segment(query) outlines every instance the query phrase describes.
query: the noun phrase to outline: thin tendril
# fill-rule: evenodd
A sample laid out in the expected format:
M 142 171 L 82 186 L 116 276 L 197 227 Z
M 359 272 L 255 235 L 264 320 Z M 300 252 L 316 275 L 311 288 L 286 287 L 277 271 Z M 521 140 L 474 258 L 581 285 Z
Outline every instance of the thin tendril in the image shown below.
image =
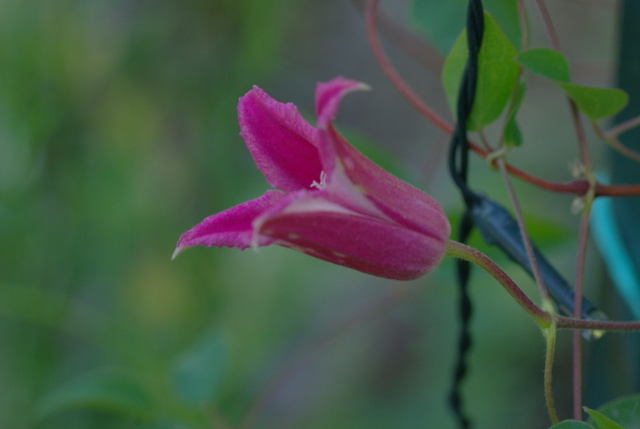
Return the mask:
M 560 52 L 560 44 L 553 24 L 549 13 L 543 0 L 536 0 L 535 2 L 539 12 L 548 37 L 551 45 L 554 50 Z
M 444 132 L 448 134 L 452 134 L 453 130 L 452 125 L 419 99 L 393 66 L 384 52 L 378 37 L 376 15 L 378 0 L 368 0 L 366 11 L 366 23 L 367 37 L 377 61 L 383 71 L 387 77 L 400 93 L 425 117 Z
M 536 258 L 535 258 L 530 238 L 528 234 L 519 202 L 507 173 L 503 158 L 497 159 L 497 163 L 514 210 L 515 215 L 519 228 L 521 234 L 521 238 L 526 251 L 530 266 L 535 280 L 538 287 L 539 293 L 542 298 L 543 302 L 550 300 L 549 295 L 540 271 Z
M 620 123 L 612 127 L 604 134 L 608 137 L 615 137 L 636 127 L 640 126 L 640 115 Z
M 615 150 L 631 159 L 636 161 L 640 161 L 640 154 L 632 149 L 622 144 L 617 137 L 621 133 L 614 129 L 613 129 L 606 133 L 603 131 L 598 123 L 594 121 L 592 122 L 592 126 L 595 132 L 600 138 L 611 146 Z M 634 120 L 640 119 L 640 118 L 634 118 Z

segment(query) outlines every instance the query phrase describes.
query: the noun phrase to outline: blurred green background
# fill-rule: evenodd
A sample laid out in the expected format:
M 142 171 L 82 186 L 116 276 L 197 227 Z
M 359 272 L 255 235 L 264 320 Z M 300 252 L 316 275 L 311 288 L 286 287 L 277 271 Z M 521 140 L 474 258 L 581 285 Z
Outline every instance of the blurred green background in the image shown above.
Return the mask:
M 452 214 L 461 208 L 440 161 L 446 138 L 414 113 L 383 78 L 367 48 L 361 16 L 349 1 L 251 0 L 28 0 L 0 0 L 0 428 L 381 428 L 453 427 L 446 400 L 455 344 L 455 292 L 450 261 L 428 277 L 405 285 L 377 279 L 279 248 L 240 252 L 235 249 L 193 249 L 169 261 L 179 235 L 208 215 L 262 194 L 267 186 L 240 139 L 235 110 L 238 99 L 256 83 L 280 101 L 293 101 L 312 122 L 314 83 L 342 75 L 372 84 L 373 92 L 349 96 L 338 119 L 344 132 L 376 153 L 402 177 L 434 194 Z M 478 308 L 471 377 L 465 388 L 477 427 L 544 427 L 547 421 L 542 394 L 543 342 L 534 325 L 485 274 L 476 273 L 473 292 Z M 556 0 L 554 12 L 568 16 L 587 9 L 579 23 L 562 25 L 564 40 L 595 73 L 588 81 L 607 81 L 616 5 L 595 6 Z M 572 144 L 560 149 L 553 143 L 563 139 L 562 120 L 548 110 L 535 114 L 536 102 L 545 107 L 553 88 L 542 87 L 525 108 L 524 136 L 538 143 L 514 161 L 552 178 L 567 179 L 566 160 L 577 155 Z M 570 196 L 553 196 L 522 186 L 525 210 L 573 232 L 575 220 L 569 213 Z M 435 106 L 446 112 L 438 75 L 396 54 L 395 58 L 419 91 Z M 568 404 L 566 334 L 560 337 L 557 392 L 560 408 Z M 572 233 L 552 240 L 551 254 L 571 274 Z M 474 160 L 479 188 L 503 190 L 496 176 Z M 386 5 L 387 12 L 406 22 L 409 1 Z M 533 294 L 532 283 L 517 270 L 512 274 Z M 590 25 L 602 27 L 605 35 L 592 33 Z M 591 284 L 601 280 L 598 263 Z M 549 161 L 547 145 L 558 153 Z

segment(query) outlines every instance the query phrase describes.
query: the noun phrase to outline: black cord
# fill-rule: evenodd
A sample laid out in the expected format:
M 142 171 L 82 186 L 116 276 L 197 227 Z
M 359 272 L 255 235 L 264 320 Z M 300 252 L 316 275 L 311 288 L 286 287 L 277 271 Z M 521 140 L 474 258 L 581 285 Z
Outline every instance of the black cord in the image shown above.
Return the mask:
M 463 195 L 466 204 L 469 208 L 478 197 L 467 185 L 469 149 L 466 126 L 472 110 L 476 90 L 478 69 L 478 58 L 484 30 L 484 18 L 481 0 L 470 0 L 467 15 L 467 30 L 468 60 L 464 70 L 458 95 L 456 111 L 457 115 L 457 121 L 450 147 L 449 160 L 449 167 L 451 176 Z
M 467 40 L 469 56 L 463 75 L 457 101 L 457 122 L 450 146 L 449 159 L 449 165 L 450 173 L 454 182 L 459 189 L 466 205 L 466 210 L 461 220 L 458 238 L 461 242 L 466 242 L 473 228 L 473 222 L 471 210 L 475 202 L 481 198 L 468 187 L 468 161 L 469 149 L 466 126 L 472 109 L 476 91 L 478 68 L 478 58 L 484 31 L 484 16 L 481 0 L 470 0 L 467 12 Z M 470 274 L 470 264 L 465 261 L 457 261 L 457 274 L 459 289 L 459 308 L 461 325 L 459 334 L 458 355 L 449 401 L 461 428 L 466 429 L 470 427 L 470 422 L 464 411 L 461 390 L 461 385 L 467 373 L 467 356 L 472 344 L 470 325 L 472 314 L 472 305 L 468 290 L 468 286 Z
M 468 185 L 468 165 L 469 147 L 466 128 L 474 102 L 477 83 L 478 65 L 478 58 L 484 30 L 484 16 L 481 0 L 470 0 L 467 15 L 467 39 L 469 56 L 463 75 L 457 102 L 457 122 L 451 142 L 449 156 L 449 168 L 452 178 L 462 195 L 466 208 L 460 223 L 458 239 L 465 243 L 474 228 L 479 230 L 485 242 L 495 245 L 514 261 L 521 266 L 533 277 L 533 274 L 518 224 L 508 211 L 498 203 L 472 190 Z M 468 291 L 470 272 L 470 263 L 459 260 L 456 265 L 459 294 L 459 310 L 460 326 L 457 357 L 449 400 L 461 428 L 468 429 L 471 423 L 464 412 L 461 390 L 461 386 L 467 372 L 467 357 L 472 344 L 470 325 L 472 314 L 472 305 Z M 540 272 L 551 295 L 566 315 L 573 315 L 574 292 L 571 287 L 537 249 L 532 243 L 534 253 Z M 606 319 L 605 315 L 587 300 L 583 298 L 583 308 L 582 317 L 586 319 Z
M 467 374 L 467 362 L 466 357 L 472 346 L 472 337 L 470 329 L 470 324 L 473 313 L 472 302 L 468 290 L 471 265 L 468 261 L 459 259 L 456 261 L 457 277 L 459 294 L 458 303 L 460 323 L 460 330 L 458 334 L 458 342 L 457 359 L 454 371 L 452 385 L 452 389 L 449 395 L 449 403 L 452 408 L 461 428 L 470 428 L 470 422 L 464 411 L 461 390 L 461 385 Z M 473 220 L 470 211 L 466 211 L 463 216 L 459 225 L 458 238 L 459 242 L 466 242 L 473 229 Z

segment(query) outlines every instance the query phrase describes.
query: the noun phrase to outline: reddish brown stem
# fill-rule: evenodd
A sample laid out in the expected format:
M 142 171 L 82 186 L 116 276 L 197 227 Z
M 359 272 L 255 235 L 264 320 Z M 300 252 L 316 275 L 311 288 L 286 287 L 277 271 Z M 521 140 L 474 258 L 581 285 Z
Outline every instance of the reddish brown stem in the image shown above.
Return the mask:
M 560 52 L 560 44 L 554 27 L 549 13 L 543 0 L 536 0 L 535 2 L 539 12 L 548 37 L 551 45 L 554 50 Z
M 452 134 L 453 130 L 453 126 L 422 101 L 402 78 L 393 66 L 386 55 L 381 45 L 378 37 L 376 16 L 378 0 L 370 0 L 367 4 L 365 16 L 366 21 L 367 37 L 375 57 L 381 68 L 387 77 L 396 88 L 419 112 L 440 129 L 447 134 Z
M 453 131 L 453 126 L 423 102 L 403 79 L 391 63 L 385 53 L 378 38 L 376 17 L 378 0 L 368 0 L 365 15 L 368 39 L 377 62 L 390 81 L 403 96 L 424 116 L 446 134 L 451 135 Z M 506 163 L 507 170 L 511 175 L 540 188 L 556 192 L 583 195 L 589 191 L 589 182 L 582 180 L 566 183 L 553 182 L 534 176 Z M 595 191 L 595 196 L 635 196 L 640 195 L 640 185 L 606 185 L 596 184 Z M 476 153 L 485 159 L 489 156 L 489 152 L 470 140 L 469 147 Z
M 424 37 L 408 29 L 400 23 L 389 16 L 382 11 L 378 11 L 377 16 L 377 26 L 380 33 L 388 38 L 391 43 L 423 67 L 435 73 L 439 73 L 443 65 L 444 61 L 441 54 L 430 44 L 425 41 Z M 352 0 L 352 2 L 364 16 L 367 6 L 368 0 Z
M 581 219 L 578 240 L 578 250 L 576 268 L 576 276 L 574 288 L 574 307 L 573 318 L 580 318 L 582 313 L 582 300 L 587 243 L 589 235 L 591 201 L 587 201 Z M 574 331 L 572 340 L 573 346 L 572 360 L 573 364 L 573 414 L 575 420 L 582 420 L 582 337 L 580 331 Z
M 580 195 L 584 195 L 589 191 L 590 183 L 586 180 L 579 180 L 563 183 L 550 181 L 534 176 L 507 163 L 506 168 L 509 173 L 521 180 L 543 189 L 561 193 Z M 609 196 L 613 197 L 620 196 L 640 196 L 640 185 L 607 185 L 596 183 L 594 196 Z M 487 158 L 491 153 L 473 142 L 469 142 L 470 149 L 483 158 Z M 491 164 L 497 168 L 495 159 Z
M 556 325 L 558 329 L 584 329 L 600 331 L 621 332 L 640 332 L 640 321 L 604 321 L 594 320 L 578 319 L 561 316 L 555 316 Z

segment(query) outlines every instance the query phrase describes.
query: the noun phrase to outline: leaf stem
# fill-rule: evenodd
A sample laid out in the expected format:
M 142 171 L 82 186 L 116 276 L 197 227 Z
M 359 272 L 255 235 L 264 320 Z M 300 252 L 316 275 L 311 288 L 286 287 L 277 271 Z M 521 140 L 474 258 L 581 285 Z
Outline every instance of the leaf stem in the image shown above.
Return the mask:
M 593 196 L 587 193 L 585 205 L 582 213 L 579 231 L 575 281 L 574 290 L 574 309 L 573 314 L 574 318 L 580 318 L 582 314 L 582 300 L 584 280 L 584 273 L 587 241 L 589 236 L 589 229 L 590 215 Z M 582 420 L 582 338 L 580 330 L 575 330 L 573 333 L 572 343 L 573 347 L 572 355 L 573 367 L 573 415 L 575 420 Z
M 640 125 L 640 115 L 632 118 L 614 126 L 607 131 L 604 135 L 608 138 L 615 138 L 619 135 L 627 131 Z
M 536 0 L 535 2 L 539 12 L 548 37 L 550 44 L 554 50 L 560 52 L 560 44 L 552 21 L 549 13 L 543 0 Z
M 598 136 L 600 138 L 611 146 L 615 150 L 631 159 L 636 161 L 640 161 L 640 153 L 637 152 L 622 144 L 617 137 L 620 132 L 613 132 L 612 133 L 613 129 L 606 133 L 605 133 L 597 122 L 593 121 L 592 125 L 595 132 Z M 633 118 L 636 120 L 640 119 L 640 118 Z
M 588 171 L 592 170 L 590 157 L 589 152 L 587 145 L 587 141 L 585 132 L 583 124 L 576 103 L 571 99 L 567 95 L 567 100 L 569 104 L 570 108 L 571 115 L 576 133 L 578 146 L 582 163 Z
M 533 275 L 541 297 L 544 303 L 550 301 L 549 295 L 540 271 L 536 258 L 535 258 L 531 241 L 524 222 L 524 217 L 517 197 L 513 188 L 505 167 L 505 160 L 501 157 L 496 160 L 505 186 L 513 207 L 516 219 L 521 235 L 521 237 Z
M 585 329 L 597 331 L 620 332 L 640 332 L 640 321 L 608 321 L 594 320 L 578 319 L 556 315 L 555 318 L 556 325 L 558 329 Z
M 527 49 L 529 45 L 529 30 L 526 9 L 524 4 L 524 0 L 518 0 L 518 13 L 519 21 L 521 29 L 521 52 Z

